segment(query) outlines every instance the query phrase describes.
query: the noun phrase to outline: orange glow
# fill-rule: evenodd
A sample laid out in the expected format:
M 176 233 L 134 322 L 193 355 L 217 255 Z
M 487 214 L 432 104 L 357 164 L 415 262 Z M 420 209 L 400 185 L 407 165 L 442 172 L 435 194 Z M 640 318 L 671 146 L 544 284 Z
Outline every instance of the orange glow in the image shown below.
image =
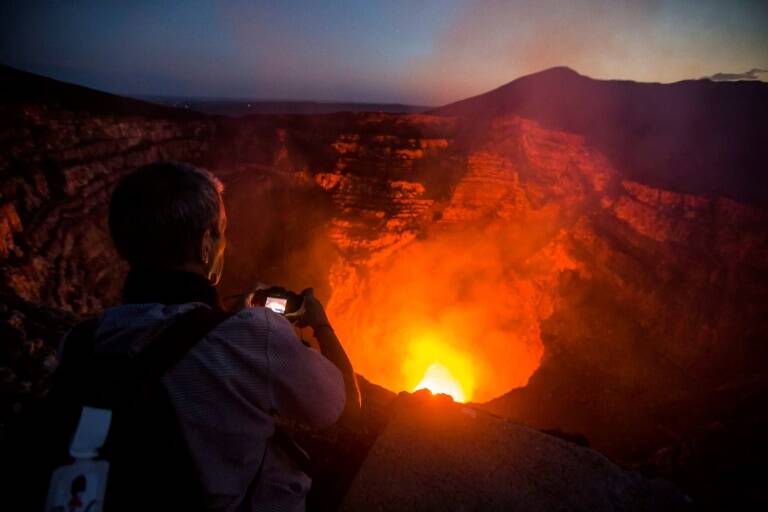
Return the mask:
M 445 394 L 451 396 L 456 402 L 466 402 L 467 400 L 464 391 L 460 382 L 456 380 L 448 369 L 439 362 L 434 362 L 427 370 L 422 381 L 413 389 L 416 391 L 425 389 L 434 394 Z
M 420 341 L 411 345 L 408 355 L 402 366 L 402 372 L 407 382 L 412 382 L 418 379 L 418 383 L 410 388 L 414 391 L 426 389 L 435 394 L 446 394 L 452 397 L 456 402 L 466 402 L 471 400 L 474 386 L 474 379 L 473 370 L 470 360 L 465 356 L 452 348 L 429 337 L 425 337 Z
M 416 390 L 420 385 L 438 392 L 446 390 L 459 401 L 486 402 L 526 384 L 540 363 L 542 353 L 541 322 L 552 314 L 563 269 L 578 270 L 581 264 L 571 257 L 569 228 L 575 219 L 576 205 L 561 205 L 548 199 L 541 184 L 534 184 L 523 190 L 514 162 L 490 152 L 474 152 L 467 161 L 467 173 L 443 203 L 433 204 L 434 214 L 410 219 L 410 212 L 423 207 L 425 187 L 418 183 L 390 182 L 399 208 L 409 213 L 387 219 L 387 211 L 379 211 L 364 220 L 352 220 L 354 216 L 335 218 L 331 235 L 341 253 L 328 274 L 332 293 L 326 310 L 357 372 L 369 380 L 395 392 Z M 524 139 L 526 151 L 558 171 L 550 177 L 554 184 L 563 180 L 560 169 L 569 167 L 570 155 L 560 161 L 560 153 L 551 153 L 551 138 L 537 126 L 509 119 L 506 130 L 523 130 L 536 136 Z M 578 154 L 579 140 L 565 136 L 560 142 L 570 148 L 566 155 Z M 589 175 L 599 179 L 600 169 Z
M 460 402 L 485 402 L 525 384 L 538 366 L 541 355 L 539 320 L 552 312 L 548 290 L 555 288 L 557 267 L 549 260 L 560 253 L 533 238 L 537 231 L 520 236 L 516 233 L 462 230 L 409 244 L 383 260 L 369 262 L 367 267 L 353 266 L 340 258 L 331 270 L 330 281 L 333 293 L 328 305 L 329 316 L 356 370 L 368 379 L 395 392 L 427 388 L 436 393 L 447 393 Z

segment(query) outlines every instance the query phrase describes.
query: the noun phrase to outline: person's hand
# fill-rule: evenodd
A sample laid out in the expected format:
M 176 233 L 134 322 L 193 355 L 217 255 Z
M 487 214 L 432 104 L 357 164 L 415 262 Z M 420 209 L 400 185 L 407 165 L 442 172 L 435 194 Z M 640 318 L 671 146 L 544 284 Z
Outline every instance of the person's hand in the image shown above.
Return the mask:
M 330 326 L 330 324 L 323 306 L 319 300 L 314 295 L 313 288 L 307 288 L 302 293 L 304 298 L 302 307 L 298 312 L 286 314 L 285 317 L 291 321 L 296 323 L 299 327 L 309 326 L 316 329 L 322 326 Z
M 256 292 L 259 290 L 268 288 L 268 286 L 263 283 L 259 282 L 253 287 L 245 291 L 241 295 L 237 296 L 238 298 L 236 305 L 236 311 L 253 306 L 253 298 Z

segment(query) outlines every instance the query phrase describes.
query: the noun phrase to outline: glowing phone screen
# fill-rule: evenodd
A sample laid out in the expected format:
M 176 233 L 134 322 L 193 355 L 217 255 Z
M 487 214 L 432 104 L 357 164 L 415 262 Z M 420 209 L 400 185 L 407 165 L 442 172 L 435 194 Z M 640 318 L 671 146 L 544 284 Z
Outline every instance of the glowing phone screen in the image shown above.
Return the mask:
M 265 307 L 270 309 L 276 313 L 280 314 L 284 314 L 286 309 L 288 299 L 286 298 L 267 297 L 265 303 Z

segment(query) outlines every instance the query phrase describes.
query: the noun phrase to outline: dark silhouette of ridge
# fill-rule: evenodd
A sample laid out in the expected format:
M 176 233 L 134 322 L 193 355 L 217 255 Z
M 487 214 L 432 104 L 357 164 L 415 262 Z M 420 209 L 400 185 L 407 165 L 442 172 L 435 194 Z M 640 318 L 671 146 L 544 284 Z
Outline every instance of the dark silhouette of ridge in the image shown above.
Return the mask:
M 138 116 L 150 118 L 195 119 L 207 117 L 203 114 L 159 105 L 100 91 L 38 75 L 0 64 L 0 104 L 43 104 L 48 107 L 104 115 L 115 115 Z
M 435 109 L 432 114 L 465 118 L 475 124 L 478 131 L 488 128 L 493 119 L 505 115 L 515 115 L 536 121 L 545 127 L 582 135 L 596 148 L 608 156 L 615 167 L 630 179 L 676 191 L 710 195 L 719 195 L 764 205 L 768 204 L 768 176 L 766 172 L 765 149 L 768 145 L 768 130 L 764 127 L 768 108 L 768 83 L 755 81 L 715 82 L 705 79 L 684 81 L 668 84 L 644 83 L 622 80 L 597 80 L 581 75 L 566 67 L 557 67 L 520 78 L 492 91 Z
M 343 112 L 363 112 L 407 114 L 424 112 L 434 107 L 390 103 L 331 102 L 296 100 L 239 99 L 192 97 L 154 96 L 137 96 L 137 98 L 159 104 L 179 108 L 183 108 L 208 114 L 235 117 L 241 117 L 251 115 L 300 115 L 331 114 Z

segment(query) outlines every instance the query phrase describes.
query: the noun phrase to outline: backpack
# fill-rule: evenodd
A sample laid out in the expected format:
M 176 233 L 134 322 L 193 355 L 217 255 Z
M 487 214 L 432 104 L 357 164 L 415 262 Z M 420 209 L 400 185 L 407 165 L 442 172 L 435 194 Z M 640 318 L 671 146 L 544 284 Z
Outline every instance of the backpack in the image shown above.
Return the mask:
M 71 464 L 70 443 L 80 421 L 90 410 L 111 411 L 109 430 L 95 462 L 109 465 L 103 506 L 79 501 L 83 495 L 93 496 L 93 488 L 88 492 L 87 471 L 66 482 L 74 510 L 105 510 L 109 512 L 127 510 L 205 510 L 204 496 L 170 399 L 160 378 L 196 343 L 231 314 L 205 308 L 194 308 L 178 317 L 135 357 L 97 354 L 94 349 L 94 333 L 98 323 L 96 319 L 86 321 L 76 326 L 67 337 L 61 364 L 56 371 L 50 391 L 43 404 L 27 418 L 25 429 L 10 448 L 12 464 L 6 466 L 7 474 L 2 479 L 17 496 L 12 510 L 43 510 L 51 477 L 57 467 Z M 70 512 L 70 507 L 52 509 Z

